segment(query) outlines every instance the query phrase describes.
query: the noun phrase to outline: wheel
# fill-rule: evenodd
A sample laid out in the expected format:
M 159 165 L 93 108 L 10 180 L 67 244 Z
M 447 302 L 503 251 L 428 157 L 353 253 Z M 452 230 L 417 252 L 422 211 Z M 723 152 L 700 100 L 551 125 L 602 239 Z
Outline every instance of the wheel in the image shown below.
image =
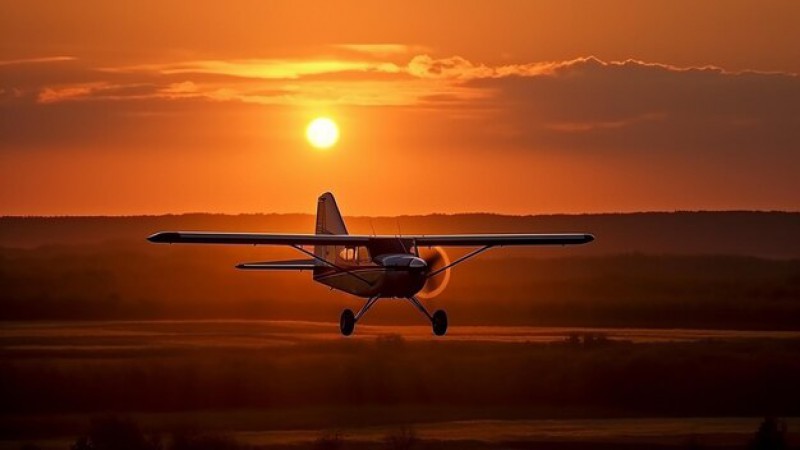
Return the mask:
M 432 319 L 432 323 L 433 333 L 438 336 L 442 336 L 446 333 L 448 325 L 448 320 L 446 312 L 443 310 L 438 310 L 433 313 Z
M 349 309 L 345 309 L 342 313 L 340 319 L 340 330 L 343 336 L 348 336 L 353 333 L 355 324 L 355 317 L 353 311 Z

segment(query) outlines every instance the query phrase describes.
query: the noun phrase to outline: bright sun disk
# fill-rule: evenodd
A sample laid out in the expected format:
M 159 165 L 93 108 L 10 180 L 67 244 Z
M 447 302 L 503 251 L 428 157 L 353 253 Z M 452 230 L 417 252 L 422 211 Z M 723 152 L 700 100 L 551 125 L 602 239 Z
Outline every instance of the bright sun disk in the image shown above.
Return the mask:
M 314 147 L 320 149 L 326 149 L 331 147 L 338 141 L 339 135 L 338 127 L 332 119 L 325 117 L 319 117 L 310 122 L 306 129 L 306 136 L 310 144 Z

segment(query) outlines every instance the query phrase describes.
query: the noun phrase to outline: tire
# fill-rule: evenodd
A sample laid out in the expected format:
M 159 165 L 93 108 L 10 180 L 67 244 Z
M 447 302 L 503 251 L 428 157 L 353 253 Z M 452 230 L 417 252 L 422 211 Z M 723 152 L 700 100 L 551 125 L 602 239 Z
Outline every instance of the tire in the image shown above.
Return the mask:
M 445 335 L 448 327 L 448 320 L 446 312 L 443 310 L 438 310 L 433 313 L 432 319 L 432 323 L 433 333 L 437 336 L 441 336 Z
M 345 309 L 342 313 L 340 319 L 340 330 L 343 336 L 349 336 L 353 333 L 355 325 L 355 317 L 353 311 L 349 309 Z

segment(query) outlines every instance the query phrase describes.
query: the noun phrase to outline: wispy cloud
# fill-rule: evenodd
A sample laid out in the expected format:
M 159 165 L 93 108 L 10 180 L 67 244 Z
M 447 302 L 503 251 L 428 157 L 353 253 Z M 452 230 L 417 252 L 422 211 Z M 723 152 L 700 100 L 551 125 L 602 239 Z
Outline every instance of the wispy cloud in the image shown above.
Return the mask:
M 577 132 L 589 132 L 601 130 L 610 130 L 622 128 L 635 125 L 644 122 L 662 120 L 667 116 L 663 113 L 644 113 L 637 116 L 622 119 L 612 120 L 595 120 L 547 122 L 543 124 L 545 128 L 553 131 L 570 133 Z
M 716 66 L 711 65 L 692 67 L 683 67 L 666 64 L 648 62 L 632 59 L 620 61 L 603 61 L 593 56 L 581 57 L 569 60 L 540 62 L 491 66 L 474 62 L 459 56 L 454 56 L 443 58 L 434 58 L 426 54 L 415 55 L 404 69 L 410 75 L 421 78 L 463 80 L 512 77 L 530 77 L 548 75 L 553 76 L 564 70 L 575 67 L 592 68 L 647 68 L 660 69 L 672 72 L 701 72 L 725 74 L 750 73 L 793 75 L 779 72 L 762 72 L 754 71 L 732 72 Z
M 398 73 L 401 69 L 394 64 L 386 62 L 378 62 L 329 59 L 325 60 L 285 60 L 263 59 L 249 59 L 245 60 L 203 60 L 164 64 L 151 64 L 117 67 L 108 67 L 100 70 L 111 72 L 153 72 L 168 75 L 182 74 L 186 75 L 197 74 L 211 74 L 254 79 L 285 79 L 292 80 L 311 75 L 352 72 Z
M 154 85 L 145 83 L 119 84 L 104 82 L 95 82 L 91 83 L 75 84 L 44 88 L 37 94 L 36 101 L 40 104 L 49 104 L 70 101 L 86 100 L 99 101 L 123 101 L 164 98 L 160 88 Z
M 43 104 L 74 100 L 87 97 L 93 93 L 105 87 L 107 83 L 86 83 L 84 84 L 78 84 L 62 87 L 46 87 L 42 89 L 37 98 L 38 102 Z
M 9 60 L 0 60 L 0 66 L 5 66 L 27 64 L 31 64 L 54 63 L 58 62 L 73 61 L 77 58 L 70 56 L 51 56 L 49 57 L 44 57 L 32 58 Z

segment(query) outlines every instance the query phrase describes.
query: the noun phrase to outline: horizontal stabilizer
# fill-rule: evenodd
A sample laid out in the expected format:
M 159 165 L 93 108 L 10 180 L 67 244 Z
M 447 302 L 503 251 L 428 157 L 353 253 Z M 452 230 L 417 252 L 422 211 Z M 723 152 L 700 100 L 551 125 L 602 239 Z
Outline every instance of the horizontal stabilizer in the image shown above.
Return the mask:
M 241 263 L 236 266 L 236 268 L 244 270 L 313 270 L 316 262 L 312 259 L 301 259 L 299 260 L 273 261 L 261 262 L 253 262 Z

